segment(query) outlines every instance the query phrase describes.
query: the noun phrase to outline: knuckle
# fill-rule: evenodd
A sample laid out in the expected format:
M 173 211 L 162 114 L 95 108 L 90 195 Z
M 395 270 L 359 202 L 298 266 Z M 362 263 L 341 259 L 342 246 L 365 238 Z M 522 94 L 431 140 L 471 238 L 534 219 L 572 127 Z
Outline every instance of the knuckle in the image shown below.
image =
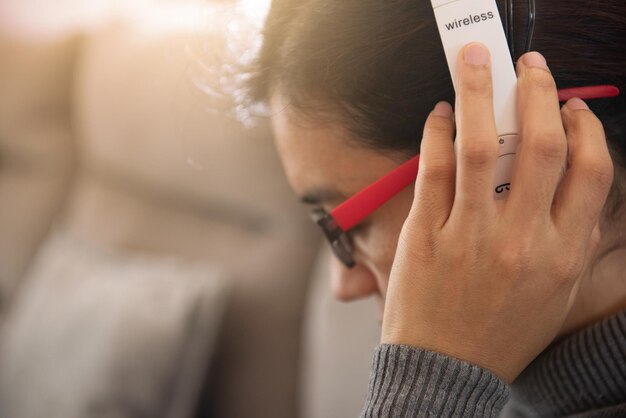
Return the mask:
M 522 272 L 528 270 L 531 264 L 532 258 L 531 252 L 527 245 L 523 245 L 523 241 L 519 241 L 512 245 L 503 245 L 498 252 L 498 263 L 505 271 L 514 272 Z
M 455 202 L 454 204 L 461 208 L 467 219 L 477 219 L 477 217 L 484 216 L 485 210 L 485 204 L 482 199 L 478 199 L 473 195 L 467 194 L 463 194 L 463 195 L 455 197 Z M 477 226 L 473 225 L 471 226 L 474 228 Z
M 554 281 L 558 283 L 567 284 L 571 283 L 574 280 L 581 274 L 584 266 L 584 261 L 582 257 L 574 256 L 570 256 L 568 257 L 563 257 L 559 258 L 554 269 L 551 274 Z
M 474 260 L 472 251 L 468 251 L 466 247 L 457 245 L 446 250 L 447 254 L 446 255 L 448 262 L 452 265 L 458 268 L 467 269 L 472 265 Z
M 428 182 L 438 182 L 452 180 L 455 176 L 455 166 L 454 161 L 443 158 L 431 158 L 430 161 L 422 162 L 419 172 L 419 176 L 421 176 L 422 180 Z
M 526 75 L 526 79 L 532 88 L 533 87 L 548 90 L 556 90 L 556 83 L 551 73 L 547 70 L 534 67 L 530 67 L 532 68 L 527 68 L 525 75 Z
M 466 138 L 466 142 L 470 143 L 459 148 L 459 160 L 465 165 L 474 168 L 486 168 L 491 166 L 497 158 L 498 149 L 485 141 L 481 140 L 481 141 L 472 140 L 472 138 Z
M 529 151 L 539 159 L 550 163 L 555 162 L 560 162 L 564 160 L 567 154 L 567 142 L 564 133 L 555 131 L 554 132 L 546 131 L 530 135 L 528 143 Z
M 459 95 L 462 96 L 466 95 L 471 96 L 475 96 L 487 98 L 492 97 L 493 93 L 491 74 L 489 69 L 479 68 L 467 72 L 458 80 L 459 86 Z

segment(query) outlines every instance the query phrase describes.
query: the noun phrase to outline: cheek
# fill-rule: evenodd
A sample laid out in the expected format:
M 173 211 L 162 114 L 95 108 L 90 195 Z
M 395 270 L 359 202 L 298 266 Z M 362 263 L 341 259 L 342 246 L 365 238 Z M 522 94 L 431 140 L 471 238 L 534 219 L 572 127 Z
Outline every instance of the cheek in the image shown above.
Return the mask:
M 372 219 L 371 225 L 363 236 L 355 241 L 358 254 L 362 256 L 364 264 L 371 270 L 377 281 L 382 294 L 385 295 L 397 247 L 398 240 L 405 220 L 409 212 L 413 196 L 412 190 L 408 190 L 397 197 L 395 201 L 378 214 L 377 213 L 376 219 Z
M 375 277 L 382 295 L 386 294 L 390 274 L 395 256 L 400 229 L 396 231 L 395 228 L 372 228 L 364 238 L 356 241 L 357 252 L 361 262 L 370 270 Z

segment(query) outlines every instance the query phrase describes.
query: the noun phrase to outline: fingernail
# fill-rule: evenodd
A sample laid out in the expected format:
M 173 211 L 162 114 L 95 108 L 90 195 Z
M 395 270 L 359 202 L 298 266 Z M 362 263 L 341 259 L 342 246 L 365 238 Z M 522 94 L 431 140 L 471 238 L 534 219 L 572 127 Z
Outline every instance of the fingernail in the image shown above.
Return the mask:
M 487 65 L 489 58 L 489 52 L 487 48 L 481 44 L 477 43 L 472 43 L 465 48 L 464 53 L 464 59 L 466 63 L 476 65 Z
M 528 67 L 535 67 L 544 69 L 548 70 L 548 66 L 546 60 L 543 55 L 537 52 L 531 52 L 524 55 L 523 59 L 523 63 Z
M 587 104 L 582 100 L 578 98 L 572 98 L 574 99 L 570 99 L 567 103 L 567 107 L 572 110 L 590 110 Z
M 452 115 L 452 108 L 450 104 L 446 102 L 439 102 L 435 107 L 432 113 L 432 115 L 441 117 L 450 118 Z

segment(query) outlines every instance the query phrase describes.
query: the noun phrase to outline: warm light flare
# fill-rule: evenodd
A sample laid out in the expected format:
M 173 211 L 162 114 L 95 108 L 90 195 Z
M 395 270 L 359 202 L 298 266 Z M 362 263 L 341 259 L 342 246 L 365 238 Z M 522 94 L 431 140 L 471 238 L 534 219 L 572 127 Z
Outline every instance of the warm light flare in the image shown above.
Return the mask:
M 169 1 L 159 0 L 135 0 L 131 2 L 124 0 L 91 1 L 75 0 L 9 0 L 0 2 L 0 30 L 12 32 L 21 36 L 49 37 L 64 36 L 69 33 L 85 31 L 111 21 L 131 20 L 145 28 L 160 29 L 177 28 L 200 29 L 204 26 L 211 26 L 211 22 L 217 16 L 226 17 L 225 10 L 231 10 L 244 15 L 251 21 L 261 26 L 272 0 L 241 0 L 233 4 L 227 3 L 192 0 Z
M 241 6 L 245 14 L 254 19 L 264 19 L 271 3 L 271 0 L 241 0 Z

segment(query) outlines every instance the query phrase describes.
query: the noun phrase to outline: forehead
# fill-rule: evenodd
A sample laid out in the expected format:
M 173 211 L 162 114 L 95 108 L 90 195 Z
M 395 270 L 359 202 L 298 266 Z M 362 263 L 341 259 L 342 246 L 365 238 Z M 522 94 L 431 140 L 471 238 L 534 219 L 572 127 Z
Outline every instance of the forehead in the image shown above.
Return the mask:
M 397 166 L 398 162 L 387 155 L 359 144 L 339 123 L 317 123 L 312 120 L 302 118 L 276 94 L 271 101 L 271 117 L 276 145 L 289 181 L 293 189 L 300 195 L 331 188 L 335 189 L 346 198 L 373 182 Z

